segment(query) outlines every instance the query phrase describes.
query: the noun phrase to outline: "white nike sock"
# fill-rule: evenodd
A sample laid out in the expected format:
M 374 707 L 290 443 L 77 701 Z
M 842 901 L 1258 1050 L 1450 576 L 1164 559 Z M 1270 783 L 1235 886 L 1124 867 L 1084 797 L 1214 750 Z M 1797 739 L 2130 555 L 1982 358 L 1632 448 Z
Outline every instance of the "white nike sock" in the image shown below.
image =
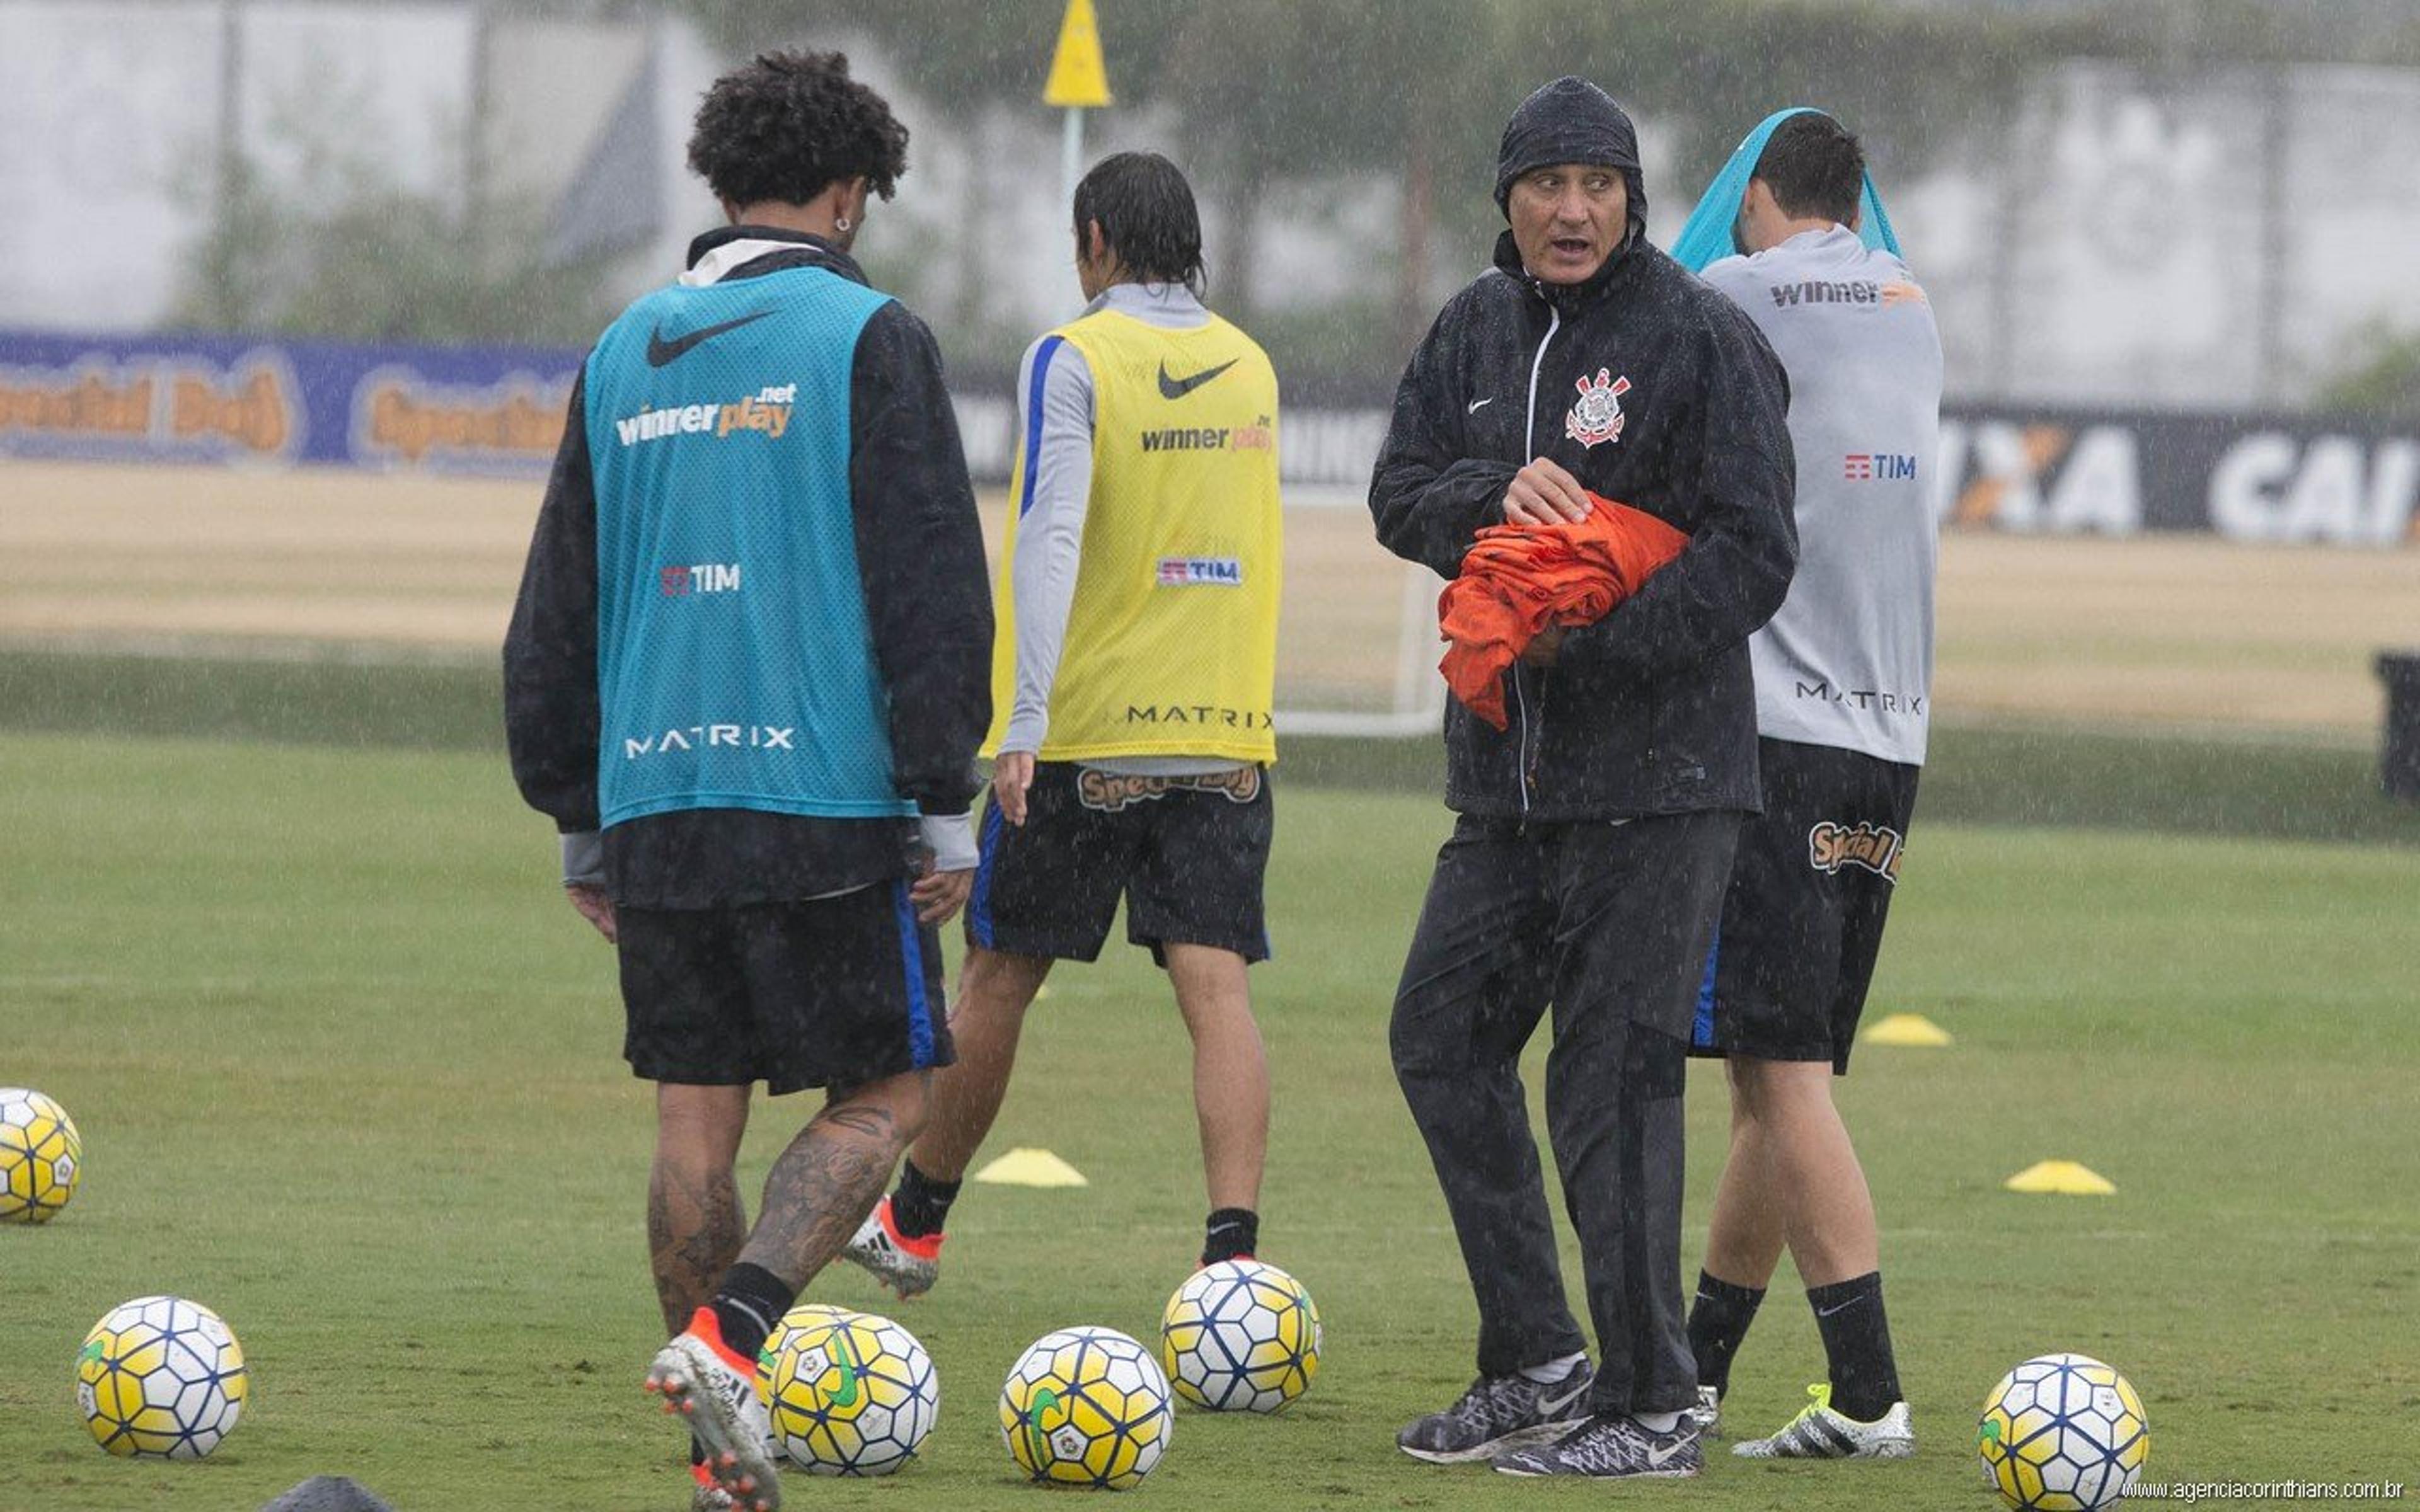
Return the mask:
M 1681 1420 L 1682 1414 L 1676 1412 L 1636 1412 L 1632 1414 L 1635 1420 L 1653 1433 L 1668 1434 L 1675 1431 Z
M 1524 1367 L 1518 1372 L 1526 1379 L 1538 1384 L 1553 1384 L 1565 1380 L 1575 1367 L 1586 1363 L 1585 1352 L 1578 1352 L 1535 1365 Z

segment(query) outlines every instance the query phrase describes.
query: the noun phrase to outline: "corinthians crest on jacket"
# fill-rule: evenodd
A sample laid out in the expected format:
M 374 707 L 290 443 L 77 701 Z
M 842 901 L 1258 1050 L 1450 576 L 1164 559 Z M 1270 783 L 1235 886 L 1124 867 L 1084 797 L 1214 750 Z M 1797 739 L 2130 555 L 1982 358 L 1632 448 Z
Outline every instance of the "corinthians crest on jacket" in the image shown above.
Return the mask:
M 1586 447 L 1619 440 L 1626 420 L 1619 400 L 1632 386 L 1626 377 L 1614 378 L 1607 368 L 1601 367 L 1592 379 L 1584 376 L 1575 382 L 1580 397 L 1567 415 L 1566 434 Z

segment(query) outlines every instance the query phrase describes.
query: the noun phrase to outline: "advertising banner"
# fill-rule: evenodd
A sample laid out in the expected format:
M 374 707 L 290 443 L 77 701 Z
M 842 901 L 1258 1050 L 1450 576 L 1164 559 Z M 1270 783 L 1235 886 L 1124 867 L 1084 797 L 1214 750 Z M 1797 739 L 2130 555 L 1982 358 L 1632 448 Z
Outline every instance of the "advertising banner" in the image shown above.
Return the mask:
M 0 456 L 239 465 L 313 465 L 541 477 L 557 446 L 581 353 L 562 349 L 383 346 L 213 336 L 101 337 L 0 332 Z M 2420 433 L 2375 424 L 2259 412 L 2152 411 L 1954 404 L 1945 409 L 1934 499 L 1947 529 L 2126 537 L 2150 532 L 2209 532 L 2244 542 L 2420 546 Z M 1357 508 L 1389 421 L 1386 393 L 1311 381 L 1294 385 L 1280 422 L 1280 462 L 1291 502 Z M 954 404 L 970 470 L 981 486 L 1007 482 L 1017 440 L 1010 374 L 954 374 Z

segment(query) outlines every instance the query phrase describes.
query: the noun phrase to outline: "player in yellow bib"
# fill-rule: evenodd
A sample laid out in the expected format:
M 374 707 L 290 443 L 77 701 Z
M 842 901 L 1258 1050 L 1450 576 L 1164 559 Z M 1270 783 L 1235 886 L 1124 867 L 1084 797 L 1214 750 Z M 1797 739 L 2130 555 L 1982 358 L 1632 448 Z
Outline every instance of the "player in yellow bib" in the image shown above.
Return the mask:
M 968 924 L 970 949 L 950 1025 L 958 1061 L 937 1076 L 928 1127 L 908 1151 L 898 1188 L 869 1217 L 846 1254 L 907 1296 L 933 1285 L 946 1211 L 1003 1100 L 1025 1012 L 1058 959 L 1095 960 L 1124 897 L 1130 938 L 1167 969 L 1194 1047 L 1194 1082 L 1210 1208 L 1202 1262 L 1253 1256 L 1266 1135 L 1269 1077 L 1249 995 L 1247 966 L 1267 956 L 1262 890 L 1272 829 L 1273 686 L 1281 566 L 1277 379 L 1261 347 L 1202 303 L 1201 223 L 1184 176 L 1158 154 L 1122 153 L 1104 160 L 1078 186 L 1073 211 L 1084 315 L 1036 341 L 1018 381 L 1020 433 L 1001 573 L 994 664 L 995 722 L 985 750 L 997 759 Z

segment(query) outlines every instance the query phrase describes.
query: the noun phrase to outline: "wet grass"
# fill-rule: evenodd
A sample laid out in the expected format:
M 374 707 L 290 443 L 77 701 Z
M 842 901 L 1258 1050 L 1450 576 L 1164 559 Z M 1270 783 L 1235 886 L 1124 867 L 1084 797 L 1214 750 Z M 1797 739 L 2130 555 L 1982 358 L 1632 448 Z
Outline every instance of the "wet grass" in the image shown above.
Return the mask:
M 58 1223 L 0 1235 L 0 1509 L 252 1508 L 315 1472 L 355 1475 L 403 1512 L 517 1506 L 632 1511 L 687 1506 L 676 1440 L 636 1390 L 657 1328 L 639 1225 L 650 1103 L 620 1064 L 612 960 L 555 896 L 553 846 L 490 754 L 15 733 L 0 739 L 0 788 L 14 799 L 0 878 L 0 1080 L 52 1091 L 83 1124 L 86 1184 Z M 1925 1011 L 1957 1038 L 1947 1051 L 1865 1049 L 1841 1091 L 1883 1212 L 1888 1293 L 1922 1447 L 1900 1467 L 1753 1467 L 1719 1455 L 1700 1482 L 1619 1493 L 1712 1508 L 1979 1508 L 1972 1416 L 1994 1378 L 2028 1354 L 2074 1348 L 2115 1361 L 2145 1393 L 2157 1477 L 2410 1478 L 2407 1425 L 2420 1387 L 2402 1323 L 2420 1302 L 2420 1212 L 2408 1198 L 2420 855 L 2405 849 L 1950 823 L 1920 822 L 1873 1008 Z M 1457 1392 L 1469 1371 L 1469 1297 L 1427 1167 L 1385 1062 L 1387 1001 L 1444 817 L 1431 799 L 1297 787 L 1283 797 L 1271 905 L 1280 956 L 1255 977 L 1279 1087 L 1263 1252 L 1305 1278 L 1326 1313 L 1330 1355 L 1313 1394 L 1276 1420 L 1186 1415 L 1144 1501 L 1187 1509 L 1578 1504 L 1607 1492 L 1419 1466 L 1391 1450 L 1393 1427 Z M 1063 971 L 1036 1017 L 995 1146 L 1046 1145 L 1092 1176 L 1081 1191 L 970 1189 L 937 1294 L 895 1313 L 932 1349 L 944 1381 L 942 1422 L 924 1461 L 888 1484 L 792 1483 L 797 1506 L 1031 1507 L 991 1426 L 992 1394 L 1015 1352 L 1047 1328 L 1085 1320 L 1147 1334 L 1188 1264 L 1202 1211 L 1182 1031 L 1144 958 L 1117 949 L 1098 967 Z M 70 1364 L 85 1327 L 118 1300 L 164 1289 L 220 1308 L 246 1343 L 257 1394 L 237 1436 L 197 1466 L 109 1460 L 75 1421 Z M 1813 1327 L 1784 1273 L 1742 1359 L 1730 1409 L 1743 1427 L 1777 1426 L 1822 1370 Z M 1689 1264 L 1701 1242 L 1723 1114 L 1718 1079 L 1693 1085 Z M 2082 1160 L 2118 1183 L 2111 1198 L 2023 1198 L 1998 1189 L 2007 1174 L 2047 1156 Z M 761 1105 L 745 1159 L 751 1182 L 808 1109 L 799 1098 Z M 885 1300 L 853 1273 L 818 1283 L 815 1297 L 880 1310 Z
M 2277 737 L 2265 740 L 2180 732 L 2112 733 L 2023 724 L 1937 727 L 1918 801 L 1925 822 L 2072 826 L 2420 845 L 2420 805 L 2396 802 L 2381 793 L 2376 752 Z M 500 674 L 492 659 L 391 664 L 346 659 L 334 652 L 318 659 L 119 656 L 0 648 L 0 731 L 87 733 L 119 736 L 192 736 L 324 746 L 494 752 L 503 750 Z M 1432 795 L 1442 787 L 1443 755 L 1436 740 L 1287 739 L 1280 757 L 1283 784 Z

